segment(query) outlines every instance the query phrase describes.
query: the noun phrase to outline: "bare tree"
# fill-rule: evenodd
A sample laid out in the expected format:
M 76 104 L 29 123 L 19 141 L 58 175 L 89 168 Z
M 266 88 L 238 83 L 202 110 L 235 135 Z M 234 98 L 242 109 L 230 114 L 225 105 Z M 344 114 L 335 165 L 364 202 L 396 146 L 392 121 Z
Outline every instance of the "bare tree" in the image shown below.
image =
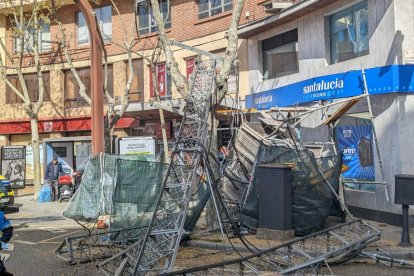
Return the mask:
M 0 45 L 5 53 L 5 60 L 0 56 L 0 77 L 10 89 L 23 103 L 24 110 L 30 119 L 31 125 L 31 143 L 33 150 L 34 176 L 34 194 L 36 200 L 40 187 L 41 180 L 40 161 L 38 118 L 39 111 L 43 104 L 45 91 L 45 87 L 39 54 L 39 35 L 44 25 L 49 23 L 49 9 L 48 4 L 43 1 L 32 0 L 34 1 L 22 0 L 17 1 L 9 0 L 4 4 L 9 11 L 8 16 L 11 27 L 6 32 L 14 39 L 15 45 L 14 49 L 9 49 L 6 45 L 5 38 L 0 38 Z M 27 58 L 33 58 L 36 70 L 38 89 L 38 100 L 32 103 L 29 93 L 23 74 L 24 62 Z M 12 71 L 17 75 L 19 87 L 11 82 L 8 77 L 8 63 L 11 64 Z M 24 11 L 24 6 L 29 6 L 31 11 L 29 14 Z

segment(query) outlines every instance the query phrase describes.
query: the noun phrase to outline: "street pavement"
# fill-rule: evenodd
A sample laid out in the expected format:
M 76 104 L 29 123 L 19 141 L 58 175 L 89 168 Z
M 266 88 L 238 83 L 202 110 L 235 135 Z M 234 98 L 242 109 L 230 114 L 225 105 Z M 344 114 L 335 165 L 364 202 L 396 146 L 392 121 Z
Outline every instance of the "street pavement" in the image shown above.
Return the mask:
M 5 215 L 11 220 L 14 230 L 14 235 L 10 242 L 10 250 L 1 252 L 2 257 L 6 258 L 5 264 L 7 269 L 15 275 L 99 275 L 93 264 L 82 265 L 82 269 L 70 265 L 55 255 L 55 251 L 65 238 L 65 237 L 75 235 L 82 235 L 83 231 L 79 225 L 71 219 L 67 219 L 59 216 L 67 203 L 65 202 L 60 203 L 56 202 L 42 203 L 37 203 L 32 196 L 16 197 L 16 203 L 23 204 L 19 212 Z
M 60 203 L 56 202 L 50 203 L 38 203 L 33 200 L 33 196 L 16 197 L 16 202 L 23 205 L 18 213 L 8 214 L 7 216 L 11 221 L 15 229 L 13 238 L 10 242 L 10 250 L 1 252 L 2 257 L 6 258 L 5 262 L 7 269 L 16 275 L 100 275 L 93 263 L 87 264 L 83 264 L 78 266 L 69 264 L 55 255 L 55 251 L 67 236 L 80 235 L 84 234 L 83 230 L 77 223 L 70 219 L 63 218 L 60 215 L 67 202 Z M 335 275 L 374 275 L 378 276 L 387 275 L 414 275 L 414 269 L 408 269 L 397 265 L 391 268 L 381 264 L 376 264 L 373 260 L 357 257 L 348 262 L 340 265 L 332 266 L 331 268 Z M 408 258 L 414 256 L 414 247 L 410 248 L 403 248 L 397 247 L 401 237 L 401 228 L 379 223 L 371 222 L 374 226 L 382 232 L 382 239 L 364 251 L 376 252 L 377 247 L 392 253 L 395 257 Z M 329 274 L 328 268 L 322 268 L 322 274 Z M 414 238 L 414 232 L 410 231 L 413 238 Z

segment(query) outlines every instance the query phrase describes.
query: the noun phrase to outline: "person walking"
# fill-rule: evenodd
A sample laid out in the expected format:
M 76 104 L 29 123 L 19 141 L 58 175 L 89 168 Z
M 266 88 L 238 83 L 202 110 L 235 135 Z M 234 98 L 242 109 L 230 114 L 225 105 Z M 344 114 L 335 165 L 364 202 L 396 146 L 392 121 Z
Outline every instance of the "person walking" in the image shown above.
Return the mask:
M 60 175 L 65 175 L 65 173 L 60 162 L 58 162 L 58 158 L 54 157 L 52 161 L 47 165 L 45 172 L 45 178 L 44 176 L 45 182 L 49 185 L 51 192 L 51 197 L 52 201 L 57 201 L 59 197 L 59 193 L 58 180 Z

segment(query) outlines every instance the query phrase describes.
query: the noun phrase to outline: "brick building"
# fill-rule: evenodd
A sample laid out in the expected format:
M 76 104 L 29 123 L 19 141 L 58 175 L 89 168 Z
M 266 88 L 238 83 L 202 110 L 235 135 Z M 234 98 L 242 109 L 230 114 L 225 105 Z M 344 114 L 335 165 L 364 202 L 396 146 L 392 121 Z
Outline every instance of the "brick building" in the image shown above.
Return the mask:
M 107 0 L 103 0 L 100 5 L 94 7 L 102 31 L 108 58 L 108 88 L 118 101 L 126 85 L 128 75 L 126 50 L 119 46 L 125 37 L 125 30 L 132 31 L 135 25 L 139 26 L 140 41 L 136 45 L 133 63 L 134 75 L 129 106 L 125 115 L 117 124 L 115 134 L 119 137 L 135 135 L 154 135 L 161 139 L 158 110 L 150 104 L 153 95 L 151 83 L 151 76 L 148 63 L 142 56 L 149 56 L 157 43 L 157 29 L 151 17 L 151 8 L 147 2 L 139 0 L 118 0 L 116 10 Z M 66 147 L 65 151 L 73 152 L 76 145 L 69 137 L 86 137 L 90 135 L 90 108 L 85 101 L 80 98 L 78 86 L 59 47 L 60 36 L 58 25 L 52 21 L 48 24 L 44 24 L 39 39 L 39 43 L 46 87 L 45 101 L 39 113 L 39 127 L 41 140 L 50 144 L 55 139 L 65 142 L 58 145 Z M 159 0 L 169 38 L 217 54 L 223 54 L 228 43 L 224 36 L 232 15 L 233 4 L 231 0 L 223 0 L 213 3 L 206 1 L 174 0 Z M 59 8 L 57 16 L 63 24 L 74 65 L 87 88 L 87 93 L 90 93 L 90 69 L 89 36 L 85 21 L 75 4 L 67 4 Z M 9 145 L 30 145 L 30 122 L 22 107 L 22 102 L 4 82 L 0 81 L 0 136 L 0 146 Z M 157 66 L 158 79 L 167 83 L 159 90 L 163 104 L 172 107 L 178 107 L 182 101 L 180 95 L 175 91 L 162 56 Z M 241 61 L 240 74 L 240 94 L 243 99 L 249 88 L 247 62 L 247 43 L 240 39 L 238 57 Z M 266 16 L 265 8 L 255 0 L 246 0 L 240 21 L 242 25 Z M 35 69 L 33 59 L 28 56 L 23 61 L 25 79 L 32 102 L 36 101 L 38 97 Z M 172 47 L 182 73 L 187 75 L 191 73 L 196 53 L 176 47 Z M 5 38 L 7 50 L 14 55 L 17 43 L 8 33 L 11 24 L 6 10 L 0 8 L 0 36 Z M 176 123 L 181 118 L 176 113 L 166 111 L 167 135 L 173 139 Z M 11 82 L 17 84 L 17 78 L 11 69 L 7 69 L 7 75 Z M 49 153 L 43 152 L 44 159 L 50 159 Z M 74 164 L 73 159 L 66 159 L 72 168 Z M 236 86 L 230 84 L 231 90 Z

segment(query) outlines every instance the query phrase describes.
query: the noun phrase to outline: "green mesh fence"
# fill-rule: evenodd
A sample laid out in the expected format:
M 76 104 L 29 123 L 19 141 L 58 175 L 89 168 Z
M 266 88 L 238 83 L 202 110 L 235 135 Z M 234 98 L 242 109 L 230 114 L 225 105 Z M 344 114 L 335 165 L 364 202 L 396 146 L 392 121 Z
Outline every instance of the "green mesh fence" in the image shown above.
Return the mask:
M 88 222 L 95 223 L 100 215 L 110 215 L 111 219 L 110 229 L 115 230 L 142 227 L 148 226 L 157 202 L 168 168 L 168 164 L 161 163 L 158 156 L 123 156 L 103 154 L 99 156 L 91 157 L 86 165 L 82 181 L 78 191 L 73 199 L 68 205 L 63 213 L 65 217 L 84 222 Z M 200 183 L 195 183 L 189 208 L 189 214 L 187 218 L 185 227 L 189 232 L 193 229 L 207 201 L 210 194 L 206 184 L 202 182 Z

